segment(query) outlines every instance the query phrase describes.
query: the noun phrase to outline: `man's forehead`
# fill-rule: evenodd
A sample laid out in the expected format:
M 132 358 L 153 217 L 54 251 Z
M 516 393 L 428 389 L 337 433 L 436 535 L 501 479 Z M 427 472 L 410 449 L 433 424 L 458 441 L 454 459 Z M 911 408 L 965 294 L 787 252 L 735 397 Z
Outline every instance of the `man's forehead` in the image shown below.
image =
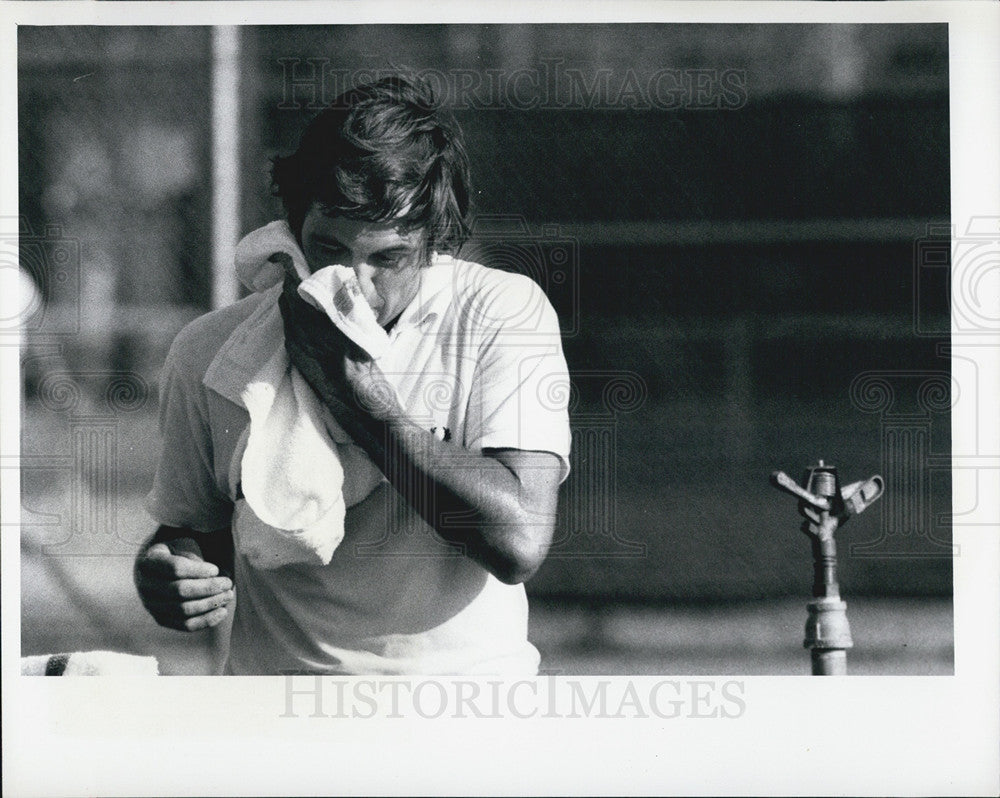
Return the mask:
M 400 221 L 372 222 L 323 213 L 314 215 L 312 230 L 313 234 L 333 238 L 346 246 L 364 246 L 369 248 L 406 247 L 411 248 L 421 243 L 423 236 L 423 230 L 406 228 Z

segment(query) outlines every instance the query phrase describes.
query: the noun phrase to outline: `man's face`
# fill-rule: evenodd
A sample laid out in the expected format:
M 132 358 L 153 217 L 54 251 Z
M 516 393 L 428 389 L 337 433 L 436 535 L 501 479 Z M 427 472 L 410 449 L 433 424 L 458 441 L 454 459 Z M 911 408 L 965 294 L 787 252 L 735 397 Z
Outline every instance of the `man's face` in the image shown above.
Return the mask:
M 305 217 L 301 233 L 301 245 L 311 272 L 333 264 L 341 264 L 354 269 L 365 297 L 374 312 L 380 325 L 385 325 L 397 317 L 413 299 L 419 287 L 421 267 L 424 261 L 424 242 L 422 230 L 403 232 L 395 222 L 377 223 L 326 215 L 318 204 L 314 204 Z

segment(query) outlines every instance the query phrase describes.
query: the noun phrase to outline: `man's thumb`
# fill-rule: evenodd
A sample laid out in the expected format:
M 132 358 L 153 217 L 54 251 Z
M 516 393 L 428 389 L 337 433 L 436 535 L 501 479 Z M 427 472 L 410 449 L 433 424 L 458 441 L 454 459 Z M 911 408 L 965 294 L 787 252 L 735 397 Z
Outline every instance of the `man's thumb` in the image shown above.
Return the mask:
M 204 555 L 198 543 L 191 538 L 179 538 L 171 541 L 167 544 L 173 554 L 179 556 L 194 560 L 204 561 Z

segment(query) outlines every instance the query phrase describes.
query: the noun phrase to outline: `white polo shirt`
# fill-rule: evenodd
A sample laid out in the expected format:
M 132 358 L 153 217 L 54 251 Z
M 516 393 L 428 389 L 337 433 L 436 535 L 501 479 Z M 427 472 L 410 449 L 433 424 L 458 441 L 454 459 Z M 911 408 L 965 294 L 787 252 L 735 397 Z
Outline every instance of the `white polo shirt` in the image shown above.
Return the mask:
M 235 525 L 237 602 L 227 672 L 242 674 L 318 673 L 379 674 L 534 674 L 539 656 L 527 639 L 527 599 L 522 585 L 504 585 L 481 566 L 447 544 L 385 482 L 347 513 L 345 537 L 326 566 L 290 565 L 270 570 L 255 569 L 240 553 L 239 524 Z M 556 315 L 541 289 L 530 278 L 439 255 L 422 272 L 419 290 L 390 332 L 390 349 L 379 363 L 409 416 L 427 431 L 469 449 L 512 448 L 557 454 L 562 480 L 569 470 L 568 378 Z M 229 526 L 238 495 L 230 477 L 237 443 L 249 419 L 238 395 L 283 339 L 276 302 L 280 286 L 194 320 L 177 336 L 163 370 L 160 419 L 163 447 L 147 508 L 157 522 L 208 532 Z M 349 444 L 338 447 L 345 469 L 345 496 L 370 481 L 370 462 L 361 450 Z

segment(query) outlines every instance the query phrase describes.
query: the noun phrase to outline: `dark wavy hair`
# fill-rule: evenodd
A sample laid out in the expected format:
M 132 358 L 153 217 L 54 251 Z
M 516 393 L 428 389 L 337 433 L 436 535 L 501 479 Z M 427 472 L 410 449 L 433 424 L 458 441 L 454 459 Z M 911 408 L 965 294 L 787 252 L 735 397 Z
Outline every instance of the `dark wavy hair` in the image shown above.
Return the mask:
M 307 125 L 295 153 L 273 159 L 272 192 L 281 199 L 292 231 L 299 237 L 306 214 L 315 202 L 327 213 L 370 222 L 399 221 L 405 230 L 426 229 L 426 251 L 455 252 L 468 237 L 470 205 L 469 168 L 460 129 L 454 119 L 439 108 L 428 84 L 414 76 L 399 74 L 345 91 Z

